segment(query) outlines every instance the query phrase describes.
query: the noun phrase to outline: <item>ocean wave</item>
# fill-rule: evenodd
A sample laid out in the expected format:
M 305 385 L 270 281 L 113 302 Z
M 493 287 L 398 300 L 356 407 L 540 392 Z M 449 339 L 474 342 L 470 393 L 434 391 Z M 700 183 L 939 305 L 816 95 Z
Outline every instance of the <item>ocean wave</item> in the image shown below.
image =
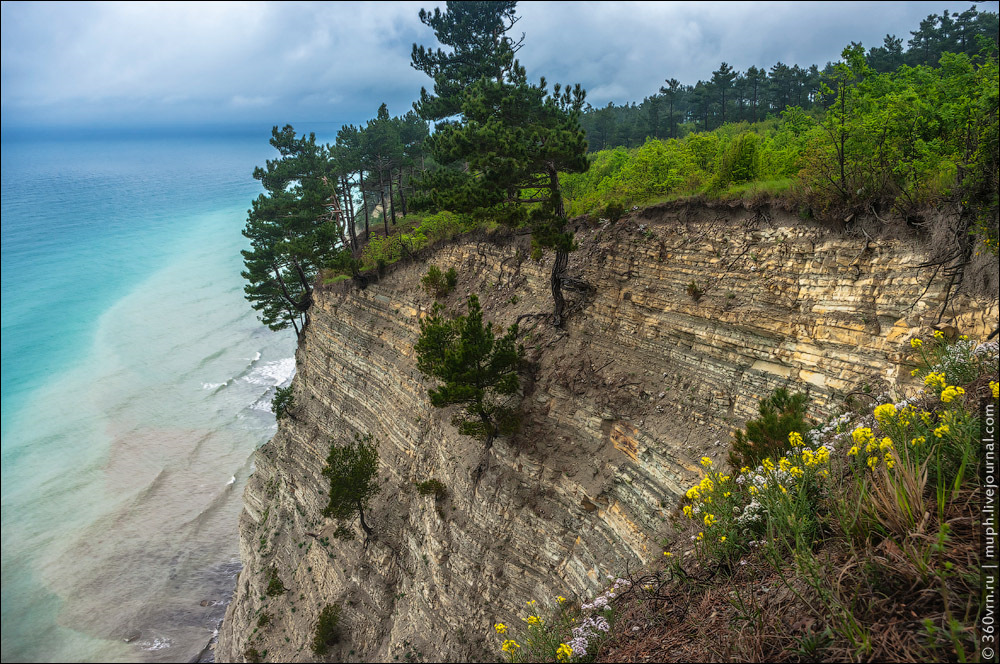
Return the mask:
M 142 641 L 137 644 L 141 649 L 148 651 L 156 651 L 171 647 L 172 643 L 170 639 L 155 637 L 151 640 L 146 640 Z
M 233 376 L 222 382 L 202 382 L 202 390 L 213 390 L 217 392 L 229 386 L 241 378 L 246 379 L 253 374 L 256 366 L 262 356 L 261 352 L 257 351 L 253 358 L 244 358 L 247 362 L 243 369 Z
M 281 386 L 290 382 L 295 372 L 295 357 L 290 357 L 264 363 L 251 372 L 241 378 L 245 381 L 257 385 L 265 385 L 269 387 Z

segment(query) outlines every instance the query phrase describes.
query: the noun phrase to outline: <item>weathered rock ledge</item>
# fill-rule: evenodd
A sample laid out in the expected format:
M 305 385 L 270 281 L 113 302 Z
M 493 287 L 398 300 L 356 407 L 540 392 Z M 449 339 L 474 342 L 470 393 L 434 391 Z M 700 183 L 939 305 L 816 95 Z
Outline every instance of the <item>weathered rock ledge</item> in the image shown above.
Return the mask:
M 431 300 L 418 286 L 427 264 L 404 265 L 367 289 L 333 288 L 318 293 L 309 330 L 297 353 L 296 417 L 284 420 L 275 437 L 258 452 L 240 523 L 243 571 L 220 634 L 217 657 L 239 662 L 252 646 L 270 660 L 315 660 L 310 647 L 317 614 L 327 602 L 343 605 L 343 638 L 329 659 L 381 661 L 419 657 L 460 661 L 482 657 L 493 622 L 513 622 L 529 598 L 552 604 L 555 594 L 588 596 L 611 574 L 660 554 L 657 538 L 703 453 L 721 460 L 730 430 L 755 412 L 758 399 L 778 386 L 795 384 L 808 389 L 816 416 L 836 413 L 846 393 L 879 382 L 891 385 L 910 379 L 899 367 L 911 337 L 937 322 L 945 299 L 945 281 L 930 283 L 916 244 L 851 238 L 785 220 L 765 224 L 747 211 L 647 211 L 618 223 L 578 229 L 579 250 L 571 256 L 569 271 L 594 290 L 567 293 L 572 311 L 562 332 L 532 318 L 520 326 L 533 369 L 525 380 L 522 433 L 496 442 L 481 481 L 473 487 L 471 475 L 482 459 L 482 444 L 458 435 L 446 413 L 429 406 L 426 382 L 415 368 L 413 344 Z M 445 303 L 457 309 L 468 291 L 479 293 L 488 317 L 506 326 L 522 314 L 549 310 L 548 259 L 536 265 L 523 238 L 500 245 L 469 240 L 439 248 L 428 261 L 460 272 L 459 288 Z M 368 545 L 332 539 L 335 524 L 321 517 L 327 487 L 321 475 L 331 440 L 348 441 L 355 432 L 372 433 L 379 444 L 382 488 L 370 516 L 379 538 Z M 997 301 L 957 296 L 950 300 L 940 321 L 982 338 L 997 326 Z M 446 500 L 416 494 L 414 483 L 435 477 L 448 487 Z M 273 566 L 287 591 L 278 597 L 266 596 L 267 573 Z M 262 612 L 271 620 L 258 628 Z

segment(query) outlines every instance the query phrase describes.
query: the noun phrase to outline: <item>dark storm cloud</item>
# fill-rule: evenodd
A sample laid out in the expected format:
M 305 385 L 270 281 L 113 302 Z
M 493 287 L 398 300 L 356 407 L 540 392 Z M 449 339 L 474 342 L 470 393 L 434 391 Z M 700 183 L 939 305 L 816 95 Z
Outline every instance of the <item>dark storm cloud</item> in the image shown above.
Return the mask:
M 49 124 L 237 123 L 329 120 L 359 122 L 373 115 L 379 103 L 388 102 L 392 114 L 404 113 L 428 78 L 409 66 L 411 43 L 435 44 L 431 33 L 417 18 L 418 9 L 434 3 L 198 3 L 119 4 L 4 3 L 2 7 L 2 105 L 4 125 Z M 519 5 L 520 20 L 514 31 L 527 33 L 519 56 L 533 78 L 583 83 L 593 104 L 638 100 L 656 91 L 665 78 L 674 77 L 686 83 L 709 77 L 723 59 L 741 71 L 753 65 L 768 67 L 778 61 L 806 66 L 833 60 L 851 40 L 877 46 L 888 31 L 906 39 L 925 15 L 947 8 L 956 13 L 970 4 L 949 2 L 891 3 L 527 3 Z M 980 8 L 995 11 L 996 2 L 980 4 Z

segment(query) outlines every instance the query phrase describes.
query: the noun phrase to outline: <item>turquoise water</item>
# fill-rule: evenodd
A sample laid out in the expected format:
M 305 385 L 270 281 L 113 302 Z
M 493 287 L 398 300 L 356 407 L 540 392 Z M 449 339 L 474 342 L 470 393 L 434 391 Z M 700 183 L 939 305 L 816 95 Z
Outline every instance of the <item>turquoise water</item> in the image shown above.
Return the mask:
M 2 154 L 2 294 L 2 465 L 2 660 L 188 660 L 204 648 L 222 614 L 238 569 L 237 523 L 243 483 L 251 471 L 251 453 L 275 431 L 269 404 L 275 386 L 288 383 L 294 370 L 294 334 L 267 331 L 243 298 L 240 251 L 246 211 L 260 187 L 250 175 L 254 166 L 273 156 L 266 130 L 249 136 L 43 139 L 4 136 Z

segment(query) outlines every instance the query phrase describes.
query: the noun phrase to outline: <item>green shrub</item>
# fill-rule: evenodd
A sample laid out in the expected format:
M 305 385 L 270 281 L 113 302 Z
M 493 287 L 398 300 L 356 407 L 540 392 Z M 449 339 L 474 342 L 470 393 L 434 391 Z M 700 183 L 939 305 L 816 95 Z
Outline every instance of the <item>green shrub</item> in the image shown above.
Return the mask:
M 427 274 L 421 279 L 421 283 L 425 291 L 430 295 L 436 298 L 441 298 L 453 291 L 457 284 L 457 271 L 452 267 L 443 273 L 436 265 L 431 265 L 428 270 Z
M 244 652 L 244 658 L 246 662 L 254 663 L 258 663 L 264 661 L 261 654 L 255 647 L 249 647 Z
M 733 139 L 723 153 L 719 164 L 714 183 L 716 187 L 724 187 L 730 184 L 744 184 L 757 178 L 759 174 L 760 138 L 757 134 L 750 132 L 745 132 Z
M 339 605 L 335 605 L 327 604 L 321 612 L 317 621 L 315 629 L 312 647 L 313 652 L 317 655 L 323 655 L 328 651 L 329 647 L 337 644 L 340 640 L 340 617 L 341 609 Z
M 276 567 L 272 566 L 268 571 L 268 582 L 266 590 L 266 594 L 269 596 L 277 596 L 283 594 L 286 589 L 280 579 Z
M 272 411 L 275 415 L 276 419 L 280 420 L 286 416 L 291 417 L 291 412 L 295 406 L 295 400 L 292 385 L 282 388 L 276 388 L 274 396 L 272 400 L 271 407 Z
M 700 300 L 704 292 L 697 284 L 693 279 L 686 287 L 686 291 L 689 296 L 696 302 Z
M 616 221 L 624 215 L 625 209 L 621 203 L 617 202 L 611 202 L 605 207 L 603 216 L 609 220 Z
M 435 499 L 438 500 L 444 499 L 447 495 L 447 489 L 445 484 L 436 479 L 430 479 L 422 482 L 416 483 L 416 487 L 419 494 L 424 496 L 429 495 L 434 495 Z
M 270 623 L 271 617 L 269 613 L 263 612 L 259 617 L 256 625 L 260 628 L 265 626 Z
M 807 394 L 801 393 L 792 395 L 784 388 L 778 388 L 766 399 L 759 404 L 759 417 L 746 423 L 746 431 L 736 431 L 729 457 L 731 468 L 754 467 L 766 457 L 781 457 L 789 446 L 789 433 L 796 432 L 800 435 L 805 433 L 809 427 L 806 417 L 807 403 Z

